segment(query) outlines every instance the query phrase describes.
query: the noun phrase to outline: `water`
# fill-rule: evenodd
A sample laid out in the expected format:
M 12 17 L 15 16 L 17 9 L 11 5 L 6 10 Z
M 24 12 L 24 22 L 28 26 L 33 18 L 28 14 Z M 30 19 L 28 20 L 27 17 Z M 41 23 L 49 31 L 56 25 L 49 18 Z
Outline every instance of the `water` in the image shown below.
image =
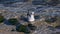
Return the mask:
M 59 15 L 60 14 L 60 7 L 59 9 L 60 6 L 52 6 L 54 7 L 51 6 L 39 5 L 38 6 L 29 4 L 29 3 L 23 1 L 28 1 L 26 0 L 8 0 L 4 1 L 6 0 L 2 1 L 2 0 L 0 2 L 0 10 L 6 10 L 14 12 L 23 12 L 21 13 L 26 12 L 29 10 L 30 12 L 35 11 L 33 12 L 37 13 L 45 15 L 44 14 L 46 15 L 55 14 Z M 48 12 L 44 12 L 45 9 L 46 11 L 49 10 L 58 10 L 59 12 L 54 12 L 52 13 Z M 38 2 L 35 3 L 38 4 Z M 13 3 L 10 3 L 11 2 Z
M 20 2 L 25 2 L 29 0 L 0 0 L 0 3 L 4 3 L 2 4 L 9 3 Z

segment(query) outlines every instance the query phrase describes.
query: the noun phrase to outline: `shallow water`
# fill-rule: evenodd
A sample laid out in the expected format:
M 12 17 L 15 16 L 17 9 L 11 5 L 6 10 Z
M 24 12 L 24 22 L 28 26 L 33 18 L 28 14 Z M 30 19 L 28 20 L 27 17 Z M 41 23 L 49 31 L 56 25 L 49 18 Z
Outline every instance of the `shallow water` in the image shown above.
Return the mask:
M 12 1 L 13 3 L 9 3 L 7 4 L 7 2 L 5 1 L 3 2 L 2 1 L 0 2 L 0 10 L 8 10 L 8 11 L 16 12 L 16 13 L 23 13 L 24 12 L 24 13 L 27 13 L 28 12 L 28 9 L 31 12 L 34 11 L 35 13 L 38 13 L 43 15 L 45 14 L 45 15 L 50 15 L 50 14 L 53 14 L 54 15 L 54 14 L 57 14 L 58 15 L 60 14 L 60 8 L 59 8 L 60 6 L 54 6 L 52 7 L 52 6 L 38 5 L 37 7 L 36 5 L 32 5 L 26 2 L 24 2 L 24 0 L 21 1 L 21 0 L 7 0 L 11 2 Z M 52 12 L 50 13 L 50 12 L 44 12 L 43 10 L 46 10 L 47 11 L 47 10 L 58 10 L 59 12 L 54 12 L 52 13 Z M 6 4 L 3 3 L 6 2 Z M 16 1 L 18 1 L 16 2 Z M 27 1 L 27 0 L 26 0 Z M 14 1 L 14 2 L 13 1 Z M 1 3 L 2 2 L 2 3 Z

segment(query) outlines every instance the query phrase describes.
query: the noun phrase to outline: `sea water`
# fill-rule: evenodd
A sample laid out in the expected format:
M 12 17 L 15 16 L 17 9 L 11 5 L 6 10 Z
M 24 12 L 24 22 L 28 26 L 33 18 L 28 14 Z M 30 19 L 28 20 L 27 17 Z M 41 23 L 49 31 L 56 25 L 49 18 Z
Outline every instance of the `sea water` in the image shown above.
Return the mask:
M 45 15 L 45 14 L 48 15 L 52 14 L 55 15 L 55 14 L 59 15 L 60 13 L 60 9 L 59 11 L 60 8 L 55 6 L 56 7 L 42 5 L 35 5 L 29 4 L 26 2 L 27 0 L 26 1 L 22 0 L 1 0 L 0 3 L 0 10 L 6 10 L 14 12 L 18 12 L 16 13 L 21 12 L 19 13 L 23 12 L 21 13 L 26 12 L 29 10 L 30 12 L 33 11 L 36 13 L 42 14 Z M 46 10 L 44 9 L 48 10 L 53 9 L 54 10 L 58 10 L 58 12 L 52 12 L 54 13 L 50 12 L 52 13 L 48 12 L 44 12 L 43 10 Z M 37 1 L 36 3 L 38 3 Z

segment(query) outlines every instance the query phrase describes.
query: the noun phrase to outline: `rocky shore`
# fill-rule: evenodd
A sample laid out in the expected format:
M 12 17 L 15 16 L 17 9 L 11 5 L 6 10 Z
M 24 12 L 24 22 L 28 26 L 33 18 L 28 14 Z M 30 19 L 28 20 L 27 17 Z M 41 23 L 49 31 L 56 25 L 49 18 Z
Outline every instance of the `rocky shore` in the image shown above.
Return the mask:
M 15 18 L 13 17 L 18 16 L 20 19 L 21 15 L 24 15 L 26 17 L 28 11 L 31 12 L 35 12 L 35 15 L 39 15 L 41 17 L 34 22 L 37 22 L 33 24 L 38 27 L 37 28 L 34 32 L 30 33 L 32 34 L 53 34 L 51 33 L 55 31 L 53 29 L 53 31 L 46 27 L 49 26 L 49 25 L 44 22 L 45 21 L 40 22 L 40 19 L 46 16 L 55 16 L 55 15 L 60 17 L 60 10 L 59 6 L 53 6 L 55 7 L 49 6 L 37 5 L 32 5 L 25 2 L 25 3 L 18 2 L 13 4 L 8 4 L 7 3 L 8 7 L 4 6 L 3 7 L 1 3 L 0 6 L 0 12 L 4 17 L 4 18 L 8 19 L 11 18 Z M 0 24 L 0 34 L 23 34 L 25 33 L 15 31 L 11 31 L 11 30 L 16 28 L 16 26 L 8 25 L 4 23 L 2 24 Z M 25 23 L 24 21 L 23 23 Z

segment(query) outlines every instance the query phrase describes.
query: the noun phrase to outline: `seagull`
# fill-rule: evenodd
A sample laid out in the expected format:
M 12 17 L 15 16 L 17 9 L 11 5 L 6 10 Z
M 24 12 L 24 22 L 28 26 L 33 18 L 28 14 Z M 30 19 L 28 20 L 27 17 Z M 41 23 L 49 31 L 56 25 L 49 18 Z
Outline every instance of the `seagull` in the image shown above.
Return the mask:
M 34 13 L 33 11 L 30 15 L 28 11 L 27 17 L 29 22 L 35 21 L 34 14 Z

